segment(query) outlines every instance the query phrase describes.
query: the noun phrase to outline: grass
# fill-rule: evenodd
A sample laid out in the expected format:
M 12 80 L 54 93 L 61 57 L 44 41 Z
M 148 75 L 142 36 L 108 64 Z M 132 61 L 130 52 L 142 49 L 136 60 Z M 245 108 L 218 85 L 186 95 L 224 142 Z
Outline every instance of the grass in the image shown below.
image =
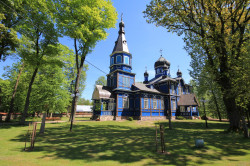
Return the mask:
M 191 165 L 240 165 L 250 165 L 250 143 L 249 139 L 244 139 L 242 135 L 229 133 L 228 135 L 223 131 L 228 127 L 228 123 L 213 122 L 209 122 L 209 128 L 205 129 L 204 122 L 199 120 L 183 120 L 179 121 L 173 121 L 173 125 L 174 129 L 170 130 L 167 127 L 168 123 L 165 121 L 160 121 L 166 126 L 165 133 L 166 150 L 171 154 L 160 154 L 155 152 L 155 126 L 153 121 L 109 121 L 105 122 L 87 121 L 76 122 L 73 127 L 73 132 L 69 132 L 69 123 L 46 124 L 46 129 L 45 134 L 37 135 L 34 152 L 23 152 L 25 138 L 24 136 L 29 126 L 21 126 L 4 124 L 0 125 L 0 165 L 86 165 L 104 166 L 107 165 Z M 194 148 L 194 140 L 197 138 L 203 138 L 205 142 L 205 147 L 201 149 Z

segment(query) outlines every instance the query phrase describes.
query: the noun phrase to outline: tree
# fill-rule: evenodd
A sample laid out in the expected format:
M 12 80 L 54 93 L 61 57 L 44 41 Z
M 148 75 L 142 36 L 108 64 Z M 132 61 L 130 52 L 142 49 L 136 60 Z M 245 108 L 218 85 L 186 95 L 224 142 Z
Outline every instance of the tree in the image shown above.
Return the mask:
M 24 63 L 21 63 L 21 64 L 18 74 L 15 85 L 13 89 L 13 92 L 11 98 L 10 105 L 7 117 L 6 117 L 5 121 L 8 122 L 10 121 L 11 114 L 14 112 L 14 102 L 18 86 L 22 71 L 23 71 L 24 67 Z
M 101 85 L 106 86 L 107 85 L 107 81 L 105 77 L 104 76 L 100 76 L 97 80 L 98 81 L 95 81 L 94 89 L 96 85 Z
M 1 0 L 0 3 L 0 60 L 4 61 L 8 55 L 9 55 L 15 51 L 16 47 L 18 47 L 19 42 L 16 30 L 15 29 L 16 25 L 20 19 L 15 11 L 14 13 L 13 10 L 20 10 L 21 8 L 21 6 L 19 6 L 19 3 L 15 1 L 15 2 L 8 0 Z
M 91 51 L 95 46 L 97 42 L 106 38 L 107 34 L 106 30 L 110 28 L 114 27 L 117 18 L 117 14 L 114 7 L 112 6 L 112 2 L 108 0 L 75 0 L 71 1 L 65 0 L 54 0 L 57 6 L 56 11 L 57 17 L 56 15 L 57 24 L 62 32 L 62 34 L 71 38 L 74 40 L 75 56 L 75 62 L 77 70 L 77 75 L 75 81 L 74 93 L 77 94 L 79 91 L 79 85 L 80 77 L 86 57 Z M 75 95 L 73 98 L 71 115 L 73 115 L 71 121 L 74 122 L 74 115 L 78 98 L 79 97 Z M 71 124 L 70 132 L 72 129 L 72 122 Z
M 89 100 L 84 98 L 80 98 L 78 102 L 79 105 L 93 105 L 93 103 Z
M 33 73 L 29 85 L 25 103 L 24 109 L 20 123 L 23 124 L 25 121 L 29 107 L 30 101 L 30 97 L 32 89 L 32 86 L 34 82 L 39 69 L 43 64 L 54 62 L 55 65 L 56 63 L 53 58 L 49 58 L 57 55 L 58 41 L 59 34 L 55 27 L 53 19 L 53 15 L 48 8 L 51 7 L 50 1 L 43 0 L 39 1 L 32 1 L 23 4 L 24 11 L 23 15 L 27 18 L 19 23 L 18 31 L 22 36 L 22 41 L 21 52 L 20 54 L 27 65 L 33 66 Z
M 246 89 L 240 86 L 239 80 L 244 79 L 245 83 L 249 85 L 250 80 L 246 73 L 248 73 L 245 68 L 249 68 L 246 62 L 249 62 L 249 54 L 248 50 L 249 46 L 249 22 L 250 18 L 249 13 L 249 2 L 246 0 L 232 0 L 228 1 L 206 0 L 201 0 L 197 1 L 191 0 L 152 0 L 144 13 L 149 23 L 156 23 L 157 26 L 162 26 L 166 28 L 170 31 L 174 32 L 180 35 L 184 34 L 184 40 L 186 43 L 186 49 L 191 56 L 192 59 L 198 60 L 204 64 L 203 69 L 213 76 L 212 79 L 220 86 L 223 97 L 223 101 L 225 105 L 230 123 L 230 130 L 236 131 L 240 129 L 241 112 L 237 106 L 246 107 L 249 100 L 249 88 Z M 241 92 L 241 96 L 248 96 L 245 98 L 240 97 L 237 90 L 237 89 L 242 88 Z M 241 105 L 236 101 L 240 98 L 245 100 L 241 100 Z

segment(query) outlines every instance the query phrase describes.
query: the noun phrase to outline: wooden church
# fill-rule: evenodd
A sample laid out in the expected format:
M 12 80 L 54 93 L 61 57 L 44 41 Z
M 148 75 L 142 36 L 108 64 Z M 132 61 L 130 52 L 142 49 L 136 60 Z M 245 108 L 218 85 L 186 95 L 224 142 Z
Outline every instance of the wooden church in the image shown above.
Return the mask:
M 173 119 L 177 116 L 183 116 L 187 118 L 199 117 L 198 107 L 199 103 L 194 94 L 190 93 L 191 87 L 183 81 L 181 70 L 178 70 L 175 78 L 170 78 L 170 62 L 168 61 L 161 55 L 154 65 L 155 71 L 155 77 L 150 80 L 148 79 L 149 75 L 146 70 L 144 74 L 144 79 L 143 83 L 135 83 L 135 73 L 132 72 L 132 55 L 129 51 L 125 35 L 124 27 L 125 27 L 123 20 L 119 24 L 119 34 L 110 58 L 110 71 L 107 77 L 107 86 L 96 85 L 92 96 L 93 104 L 93 119 L 108 120 L 116 120 L 127 119 L 130 117 L 140 120 L 154 120 L 167 119 L 170 114 Z

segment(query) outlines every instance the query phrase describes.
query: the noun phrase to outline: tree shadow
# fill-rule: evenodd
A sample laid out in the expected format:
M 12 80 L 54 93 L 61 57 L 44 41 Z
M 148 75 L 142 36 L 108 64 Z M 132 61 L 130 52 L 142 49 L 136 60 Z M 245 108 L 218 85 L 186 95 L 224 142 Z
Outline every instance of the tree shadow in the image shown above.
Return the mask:
M 100 122 L 100 124 L 96 125 L 89 123 L 88 125 L 80 123 L 74 126 L 73 132 L 68 132 L 69 125 L 65 124 L 54 127 L 50 127 L 46 129 L 46 133 L 37 137 L 34 152 L 46 152 L 47 155 L 41 156 L 41 158 L 51 157 L 61 159 L 80 160 L 84 160 L 89 163 L 93 162 L 110 160 L 128 164 L 132 164 L 141 160 L 151 158 L 150 162 L 144 165 L 192 165 L 195 159 L 196 164 L 207 164 L 214 161 L 220 160 L 226 156 L 238 156 L 247 155 L 246 151 L 250 149 L 249 141 L 237 135 L 227 134 L 222 131 L 228 127 L 227 124 L 210 123 L 209 129 L 204 129 L 204 124 L 190 121 L 191 122 L 172 122 L 175 129 L 169 130 L 167 127 L 167 123 L 165 123 L 165 134 L 166 150 L 171 153 L 167 155 L 156 153 L 155 148 L 155 127 L 132 127 L 118 124 L 116 125 L 111 125 Z M 194 140 L 197 138 L 203 138 L 205 142 L 205 148 L 200 149 L 194 148 Z M 23 141 L 23 135 L 19 135 L 18 137 L 11 141 Z

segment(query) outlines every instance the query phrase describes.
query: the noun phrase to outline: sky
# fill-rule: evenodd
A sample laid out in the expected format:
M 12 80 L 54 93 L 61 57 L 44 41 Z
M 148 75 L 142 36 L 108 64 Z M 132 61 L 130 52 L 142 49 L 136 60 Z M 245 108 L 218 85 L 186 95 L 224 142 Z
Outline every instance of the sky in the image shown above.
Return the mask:
M 123 21 L 125 24 L 125 34 L 129 50 L 132 55 L 132 72 L 136 74 L 135 79 L 136 82 L 142 82 L 144 79 L 144 74 L 146 67 L 149 74 L 149 79 L 153 78 L 155 74 L 154 68 L 154 64 L 159 58 L 161 54 L 159 50 L 162 50 L 162 56 L 171 63 L 170 70 L 171 77 L 176 77 L 176 73 L 179 68 L 182 72 L 182 76 L 187 84 L 190 80 L 189 70 L 191 70 L 190 63 L 191 59 L 187 52 L 184 49 L 185 44 L 180 36 L 174 33 L 168 32 L 164 27 L 157 27 L 153 24 L 148 24 L 142 12 L 146 9 L 146 5 L 149 4 L 150 0 L 112 0 L 113 4 L 117 11 L 118 15 L 118 21 L 117 19 L 116 27 L 108 30 L 109 35 L 105 40 L 98 42 L 92 53 L 87 56 L 86 60 L 100 69 L 106 73 L 104 73 L 89 64 L 89 70 L 87 71 L 86 86 L 81 97 L 91 100 L 95 82 L 100 76 L 106 76 L 109 72 L 110 59 L 109 56 L 111 54 L 118 36 L 119 27 L 119 23 L 121 19 L 121 15 L 123 12 Z M 0 62 L 0 75 L 1 79 L 4 72 L 4 66 L 11 66 L 13 62 L 18 61 L 11 57 L 10 57 L 4 62 Z M 73 40 L 65 37 L 59 40 L 61 43 L 73 49 Z

